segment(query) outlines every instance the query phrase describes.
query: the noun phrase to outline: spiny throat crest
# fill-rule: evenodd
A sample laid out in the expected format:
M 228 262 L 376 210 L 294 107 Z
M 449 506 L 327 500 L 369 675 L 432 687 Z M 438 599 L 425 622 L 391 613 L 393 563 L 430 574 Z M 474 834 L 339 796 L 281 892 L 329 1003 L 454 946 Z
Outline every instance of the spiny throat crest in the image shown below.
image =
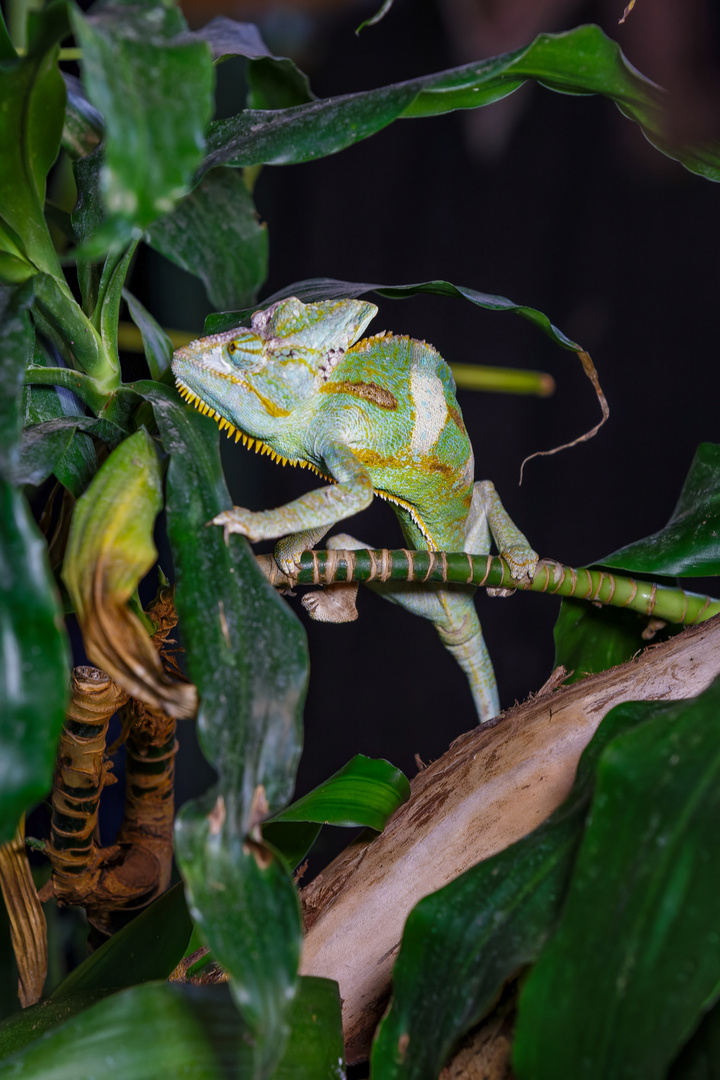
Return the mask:
M 256 453 L 269 455 L 273 461 L 285 465 L 290 465 L 308 469 L 330 482 L 334 482 L 334 478 L 328 476 L 322 472 L 313 464 L 303 459 L 289 459 L 279 454 L 266 444 L 257 438 L 249 436 L 202 399 L 196 392 L 192 390 L 176 376 L 176 386 L 181 397 L 204 415 L 210 416 L 217 421 L 220 430 L 225 432 L 229 438 L 234 436 L 236 444 L 239 440 L 250 450 L 254 449 Z

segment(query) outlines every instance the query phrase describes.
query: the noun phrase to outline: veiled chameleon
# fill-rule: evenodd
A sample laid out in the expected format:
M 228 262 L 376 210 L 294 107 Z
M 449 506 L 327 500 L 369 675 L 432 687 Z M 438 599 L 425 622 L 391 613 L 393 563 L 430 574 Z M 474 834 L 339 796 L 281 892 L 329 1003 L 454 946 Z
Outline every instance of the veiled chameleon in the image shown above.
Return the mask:
M 291 296 L 252 316 L 251 325 L 197 340 L 175 352 L 172 367 L 181 394 L 250 446 L 257 443 L 279 461 L 309 468 L 332 482 L 279 508 L 257 512 L 236 507 L 213 520 L 228 532 L 240 532 L 252 541 L 281 538 L 274 553 L 281 568 L 292 575 L 300 553 L 318 544 L 334 524 L 364 509 L 376 494 L 393 505 L 410 548 L 488 553 L 492 536 L 516 579 L 534 572 L 538 557 L 507 515 L 490 481 L 474 483 L 474 457 L 455 395 L 455 385 L 450 369 L 432 345 L 406 337 L 382 333 L 361 340 L 361 335 L 378 310 L 373 304 L 350 299 L 306 304 Z M 389 599 L 434 622 L 442 640 L 467 674 L 480 720 L 492 718 L 499 708 L 495 679 L 475 609 L 472 587 L 386 584 L 371 586 Z M 354 617 L 354 585 L 337 585 L 306 597 L 306 606 L 314 618 L 342 622 Z M 335 549 L 370 546 L 343 534 L 328 541 Z M 342 602 L 350 593 L 350 611 Z

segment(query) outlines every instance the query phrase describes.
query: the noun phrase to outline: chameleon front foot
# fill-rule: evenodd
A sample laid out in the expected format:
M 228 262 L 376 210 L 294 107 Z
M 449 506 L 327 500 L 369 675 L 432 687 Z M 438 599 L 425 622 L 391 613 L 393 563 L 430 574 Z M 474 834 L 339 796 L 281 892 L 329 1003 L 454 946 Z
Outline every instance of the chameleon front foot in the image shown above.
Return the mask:
M 251 543 L 266 538 L 260 522 L 256 519 L 262 518 L 262 514 L 256 513 L 240 507 L 234 507 L 230 510 L 226 510 L 215 516 L 209 524 L 223 527 L 224 536 L 226 543 L 230 534 L 234 533 L 245 536 Z

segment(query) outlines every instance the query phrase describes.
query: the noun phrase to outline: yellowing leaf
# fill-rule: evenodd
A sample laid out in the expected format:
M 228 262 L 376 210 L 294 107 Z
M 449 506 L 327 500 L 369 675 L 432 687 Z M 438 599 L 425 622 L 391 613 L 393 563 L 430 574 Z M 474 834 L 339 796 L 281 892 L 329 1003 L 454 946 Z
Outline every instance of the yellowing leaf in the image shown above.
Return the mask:
M 142 577 L 149 571 L 157 555 L 152 535 L 155 518 L 162 505 L 160 465 L 151 439 L 143 429 L 121 443 L 103 465 L 75 507 L 62 576 L 72 599 L 83 634 L 87 657 L 134 697 L 177 718 L 194 714 L 197 697 L 193 685 L 175 682 L 164 670 L 155 648 L 138 616 L 126 605 Z

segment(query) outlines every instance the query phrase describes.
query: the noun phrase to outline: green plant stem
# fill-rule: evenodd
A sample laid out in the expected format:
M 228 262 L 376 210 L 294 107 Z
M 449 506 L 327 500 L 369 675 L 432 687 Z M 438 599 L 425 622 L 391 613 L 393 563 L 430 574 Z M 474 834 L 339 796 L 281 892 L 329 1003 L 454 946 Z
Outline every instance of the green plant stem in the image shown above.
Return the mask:
M 40 313 L 68 344 L 78 366 L 94 381 L 97 393 L 108 397 L 120 383 L 119 367 L 107 353 L 99 334 L 72 297 L 67 295 L 55 279 L 47 275 L 36 275 L 36 304 Z
M 108 395 L 98 390 L 96 382 L 91 376 L 73 369 L 52 367 L 32 366 L 26 370 L 24 380 L 26 385 L 51 385 L 65 387 L 72 391 L 97 415 L 104 407 L 108 400 Z
M 669 622 L 689 625 L 705 621 L 720 612 L 720 600 L 615 574 L 605 570 L 575 569 L 550 560 L 540 560 L 533 578 L 514 582 L 506 562 L 498 556 L 422 551 L 361 549 L 356 551 L 314 551 L 302 553 L 298 577 L 291 579 L 282 573 L 271 555 L 259 556 L 258 563 L 268 579 L 275 586 L 323 584 L 352 581 L 368 581 L 450 582 L 496 588 L 518 589 L 586 600 L 593 603 L 627 608 Z
M 543 397 L 551 395 L 555 389 L 555 381 L 550 374 L 536 371 L 451 362 L 450 366 L 458 388 L 482 391 L 534 395 Z

